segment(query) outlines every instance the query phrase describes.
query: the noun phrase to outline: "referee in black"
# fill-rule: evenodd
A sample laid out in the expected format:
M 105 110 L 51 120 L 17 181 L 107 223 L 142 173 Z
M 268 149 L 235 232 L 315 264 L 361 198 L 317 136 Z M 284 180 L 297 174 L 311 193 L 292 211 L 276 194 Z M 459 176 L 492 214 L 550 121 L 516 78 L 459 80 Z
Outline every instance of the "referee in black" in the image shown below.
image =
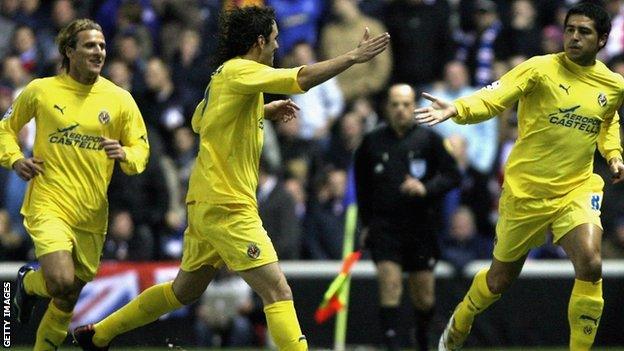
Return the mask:
M 443 139 L 432 130 L 417 126 L 413 118 L 413 112 L 416 106 L 416 95 L 414 89 L 406 84 L 396 84 L 388 89 L 386 115 L 388 124 L 380 126 L 365 136 L 355 155 L 355 172 L 358 206 L 365 245 L 370 250 L 377 269 L 380 300 L 380 323 L 387 349 L 391 351 L 400 349 L 397 331 L 399 323 L 399 307 L 403 290 L 402 271 L 408 272 L 408 289 L 415 309 L 416 331 L 416 340 L 420 350 L 428 350 L 428 331 L 435 303 L 433 270 L 439 256 L 439 251 L 436 232 L 440 226 L 440 211 L 444 194 L 460 184 L 460 172 Z

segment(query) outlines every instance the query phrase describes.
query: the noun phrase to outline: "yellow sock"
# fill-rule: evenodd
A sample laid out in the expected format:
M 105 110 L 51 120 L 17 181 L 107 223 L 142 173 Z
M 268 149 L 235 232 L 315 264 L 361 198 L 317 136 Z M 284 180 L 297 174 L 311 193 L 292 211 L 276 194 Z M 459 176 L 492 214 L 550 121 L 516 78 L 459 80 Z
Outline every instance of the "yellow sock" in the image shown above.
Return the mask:
M 568 318 L 571 332 L 570 335 L 570 351 L 585 351 L 590 350 L 595 338 L 602 312 L 604 303 L 602 295 L 602 279 L 594 283 L 576 279 L 569 302 L 568 311 Z
M 93 338 L 94 345 L 102 347 L 109 344 L 114 337 L 121 334 L 154 321 L 160 316 L 179 308 L 183 306 L 174 295 L 171 281 L 153 286 L 147 289 L 134 299 L 124 306 L 103 320 L 95 324 L 95 334 Z
M 27 294 L 50 298 L 51 297 L 48 292 L 41 268 L 40 270 L 31 271 L 27 273 L 24 277 L 24 287 Z
M 501 294 L 493 294 L 489 289 L 487 285 L 486 276 L 488 269 L 481 269 L 475 276 L 469 290 L 462 301 L 456 308 L 453 315 L 454 319 L 455 327 L 461 331 L 469 331 L 476 315 L 482 312 L 493 303 L 500 298 Z
M 308 349 L 307 341 L 301 331 L 299 323 L 296 314 L 293 301 L 289 300 L 286 301 L 279 301 L 264 307 L 264 312 L 266 317 L 269 330 L 272 337 L 279 350 L 296 351 L 304 351 Z
M 46 351 L 55 350 L 61 346 L 67 336 L 68 330 L 72 315 L 72 312 L 64 312 L 54 305 L 53 301 L 51 301 L 41 321 L 37 330 L 34 348 L 35 351 Z

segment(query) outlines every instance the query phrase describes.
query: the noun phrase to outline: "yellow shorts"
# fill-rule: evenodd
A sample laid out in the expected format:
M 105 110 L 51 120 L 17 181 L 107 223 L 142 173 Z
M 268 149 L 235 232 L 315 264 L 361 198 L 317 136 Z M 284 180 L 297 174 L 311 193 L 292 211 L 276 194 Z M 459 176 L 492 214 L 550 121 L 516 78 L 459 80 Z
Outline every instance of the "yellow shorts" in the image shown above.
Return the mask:
M 25 217 L 24 224 L 32 239 L 34 244 L 36 257 L 38 258 L 48 253 L 60 251 L 68 251 L 72 253 L 75 269 L 75 276 L 85 282 L 92 281 L 96 274 L 99 264 L 105 238 L 103 234 L 89 232 L 70 227 L 65 221 L 57 217 L 51 216 L 39 216 L 35 217 Z
M 603 194 L 604 181 L 597 175 L 593 174 L 586 184 L 577 188 L 565 195 L 557 198 L 541 199 L 516 198 L 505 189 L 503 190 L 499 204 L 499 218 L 496 228 L 496 241 L 493 256 L 500 261 L 507 262 L 516 261 L 528 253 L 530 249 L 540 246 L 545 243 L 547 230 L 551 228 L 553 235 L 553 242 L 557 243 L 563 236 L 579 225 L 590 223 L 602 227 L 600 219 L 600 211 Z
M 188 205 L 188 227 L 184 234 L 184 243 L 181 269 L 188 272 L 194 271 L 205 265 L 209 265 L 218 268 L 225 264 L 234 271 L 242 271 L 278 261 L 277 254 L 269 237 L 264 229 L 256 207 L 251 205 L 235 204 L 224 204 L 218 205 L 202 203 L 193 203 Z

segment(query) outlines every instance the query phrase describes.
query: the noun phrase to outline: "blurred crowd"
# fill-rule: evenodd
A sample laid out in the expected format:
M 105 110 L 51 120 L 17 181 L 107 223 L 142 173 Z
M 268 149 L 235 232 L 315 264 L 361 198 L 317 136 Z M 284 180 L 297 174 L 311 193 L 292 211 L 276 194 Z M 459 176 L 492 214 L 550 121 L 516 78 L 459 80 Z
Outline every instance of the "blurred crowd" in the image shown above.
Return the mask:
M 374 34 L 389 30 L 393 47 L 366 64 L 355 66 L 305 94 L 290 97 L 302 108 L 298 118 L 286 124 L 265 123 L 265 140 L 257 194 L 260 215 L 281 259 L 340 259 L 345 215 L 344 201 L 352 155 L 363 135 L 384 121 L 385 90 L 393 83 L 407 83 L 450 101 L 495 81 L 500 75 L 531 56 L 562 51 L 562 24 L 566 11 L 575 1 L 487 0 L 52 0 L 0 0 L 0 115 L 10 108 L 11 102 L 32 79 L 57 74 L 60 57 L 53 39 L 61 28 L 77 17 L 91 17 L 101 24 L 107 40 L 107 58 L 103 75 L 133 94 L 148 127 L 151 153 L 148 169 L 140 176 L 128 177 L 115 170 L 109 192 L 110 212 L 108 236 L 104 250 L 104 260 L 163 260 L 180 258 L 186 219 L 184 199 L 199 140 L 190 127 L 190 119 L 195 106 L 202 98 L 214 66 L 219 13 L 224 9 L 249 4 L 265 4 L 275 8 L 280 31 L 276 65 L 286 67 L 304 65 L 345 52 L 361 41 L 365 26 Z M 460 268 L 472 260 L 490 258 L 504 163 L 518 133 L 514 109 L 478 125 L 460 126 L 448 121 L 434 128 L 450 142 L 464 178 L 460 186 L 447 195 L 443 212 L 444 220 L 439 237 L 443 259 Z M 19 213 L 26 185 L 12 172 L 3 168 L 0 173 L 0 261 L 33 259 L 33 251 Z M 604 258 L 624 258 L 624 186 L 611 186 L 605 161 L 598 156 L 594 165 L 606 182 L 603 206 Z M 610 38 L 599 57 L 617 72 L 624 73 L 624 1 L 604 1 L 614 20 Z M 531 252 L 531 258 L 559 258 L 564 253 L 552 244 Z M 24 153 L 32 152 L 34 127 L 28 124 L 19 137 Z

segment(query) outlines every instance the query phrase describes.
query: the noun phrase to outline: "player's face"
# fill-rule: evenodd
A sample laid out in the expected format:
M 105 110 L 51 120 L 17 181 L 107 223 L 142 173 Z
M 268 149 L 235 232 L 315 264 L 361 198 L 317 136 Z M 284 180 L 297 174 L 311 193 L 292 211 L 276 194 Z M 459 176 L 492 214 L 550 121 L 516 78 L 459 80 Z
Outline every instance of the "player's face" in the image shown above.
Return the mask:
M 416 107 L 415 104 L 415 95 L 413 90 L 409 86 L 403 85 L 391 88 L 388 98 L 388 103 L 387 107 L 389 122 L 396 129 L 403 129 L 407 128 L 413 124 L 413 112 Z
M 606 35 L 603 39 L 599 37 L 593 20 L 583 15 L 571 15 L 569 18 L 564 30 L 564 49 L 568 58 L 579 65 L 589 65 L 593 64 L 597 53 L 606 41 Z
M 77 33 L 77 41 L 75 49 L 74 48 L 70 48 L 67 53 L 69 60 L 70 72 L 74 72 L 78 74 L 78 76 L 95 76 L 99 75 L 103 66 L 106 55 L 106 45 L 103 33 L 97 30 L 85 30 Z
M 260 59 L 260 63 L 267 64 L 265 65 L 273 66 L 274 58 L 275 53 L 279 46 L 277 42 L 278 33 L 278 29 L 275 21 L 272 26 L 272 31 L 268 38 L 265 38 L 264 47 L 263 45 Z

